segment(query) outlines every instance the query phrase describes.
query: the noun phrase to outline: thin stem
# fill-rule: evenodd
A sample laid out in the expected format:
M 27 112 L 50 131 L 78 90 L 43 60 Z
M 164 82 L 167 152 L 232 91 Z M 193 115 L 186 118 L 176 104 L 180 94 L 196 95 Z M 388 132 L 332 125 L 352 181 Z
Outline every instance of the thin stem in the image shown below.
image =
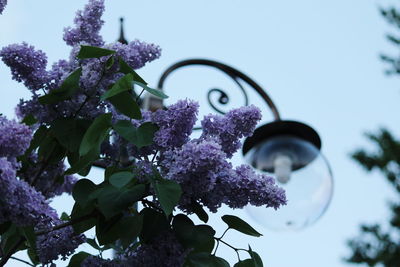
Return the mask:
M 157 155 L 158 151 L 158 149 L 153 156 L 152 161 L 151 159 L 151 163 L 154 163 L 154 161 Z
M 244 251 L 248 252 L 247 251 L 246 249 L 237 248 L 233 246 L 219 238 L 215 238 L 214 239 L 218 241 L 216 242 L 220 242 L 224 244 L 232 249 L 236 252 L 239 262 L 240 260 L 240 256 L 238 252 L 239 251 Z
M 74 220 L 69 220 L 71 221 L 61 224 L 60 224 L 49 229 L 38 231 L 34 233 L 38 236 L 43 235 L 56 230 L 61 229 L 74 224 L 79 223 L 93 217 L 96 213 L 94 211 L 93 213 L 83 216 Z M 5 256 L 1 258 L 0 263 L 0 267 L 4 266 L 16 251 L 23 243 L 26 240 L 25 237 L 21 237 L 21 238 L 10 250 Z
M 213 254 L 211 254 L 215 256 L 219 246 L 219 240 L 215 240 L 217 241 L 217 244 Z
M 146 206 L 151 207 L 161 212 L 163 212 L 163 210 L 158 207 L 152 202 L 148 200 L 145 199 L 141 200 L 141 201 L 143 205 L 148 205 Z
M 229 229 L 232 229 L 228 227 L 223 233 L 219 239 L 222 239 L 225 235 Z
M 89 219 L 93 217 L 94 217 L 95 213 L 93 211 L 93 213 L 80 217 L 76 219 L 73 219 L 69 221 L 55 226 L 49 229 L 41 230 L 34 233 L 38 236 L 46 234 L 51 232 L 57 230 L 73 225 Z
M 32 186 L 34 186 L 36 183 L 39 177 L 43 172 L 47 166 L 48 166 L 49 162 L 50 159 L 47 159 L 47 160 L 43 162 L 39 170 L 36 174 L 32 180 L 31 185 Z
M 0 265 L 1 267 L 4 266 L 11 257 L 16 251 L 23 243 L 25 240 L 25 239 L 23 236 L 10 250 L 0 261 Z
M 19 261 L 26 264 L 30 266 L 36 266 L 32 264 L 27 261 L 20 259 L 12 256 L 9 258 L 17 261 Z
M 86 97 L 84 101 L 80 106 L 73 116 L 74 119 L 79 113 L 86 103 L 88 102 L 92 95 L 85 94 Z M 100 78 L 97 82 L 92 88 L 96 89 L 96 87 L 100 84 L 104 77 L 105 71 L 105 65 L 103 65 L 103 66 Z M 96 92 L 96 90 L 93 91 Z
M 143 88 L 142 90 L 138 96 L 137 95 L 136 102 L 138 102 L 138 100 L 139 100 L 141 95 L 143 94 L 144 90 Z

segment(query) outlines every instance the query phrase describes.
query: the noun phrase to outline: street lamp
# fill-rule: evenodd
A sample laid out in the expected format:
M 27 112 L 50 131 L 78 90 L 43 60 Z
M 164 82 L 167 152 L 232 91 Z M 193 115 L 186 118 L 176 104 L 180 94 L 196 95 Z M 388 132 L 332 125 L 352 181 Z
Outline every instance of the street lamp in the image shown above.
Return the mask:
M 245 208 L 249 215 L 257 222 L 263 226 L 277 230 L 299 230 L 317 221 L 326 210 L 332 197 L 333 189 L 333 177 L 328 163 L 321 153 L 321 140 L 317 132 L 309 126 L 303 123 L 295 121 L 282 120 L 275 104 L 262 87 L 246 75 L 233 67 L 216 61 L 205 59 L 188 59 L 176 63 L 167 68 L 160 77 L 157 88 L 161 90 L 165 89 L 164 85 L 167 78 L 173 72 L 184 67 L 196 65 L 210 67 L 221 71 L 234 81 L 241 91 L 245 100 L 245 105 L 249 104 L 248 97 L 244 85 L 247 85 L 254 89 L 265 102 L 273 114 L 274 120 L 257 128 L 252 136 L 244 141 L 242 152 L 246 161 L 258 171 L 274 176 L 278 184 L 286 190 L 288 204 L 277 211 L 270 211 L 262 207 L 249 206 Z M 226 106 L 230 100 L 226 92 L 218 88 L 208 90 L 207 96 L 208 102 L 215 111 L 221 114 L 225 114 L 212 100 L 211 95 L 218 94 L 218 103 Z M 156 109 L 162 107 L 162 100 L 150 95 L 144 98 L 143 106 L 148 109 Z M 122 21 L 121 19 L 121 35 L 120 40 L 126 41 L 123 36 Z

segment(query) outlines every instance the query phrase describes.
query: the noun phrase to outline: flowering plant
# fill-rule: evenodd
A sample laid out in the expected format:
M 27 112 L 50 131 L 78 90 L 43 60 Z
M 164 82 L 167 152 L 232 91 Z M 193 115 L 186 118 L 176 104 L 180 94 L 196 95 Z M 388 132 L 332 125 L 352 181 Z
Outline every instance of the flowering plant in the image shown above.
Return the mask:
M 240 146 L 240 139 L 251 135 L 262 114 L 254 105 L 233 110 L 223 116 L 209 115 L 202 119 L 202 135 L 195 139 L 190 137 L 197 118 L 198 103 L 188 100 L 182 100 L 166 108 L 151 112 L 140 108 L 141 96 L 144 91 L 161 98 L 168 98 L 162 91 L 152 88 L 134 71 L 160 56 L 160 47 L 136 40 L 127 44 L 118 43 L 106 44 L 98 33 L 103 23 L 101 18 L 104 8 L 104 0 L 89 0 L 83 11 L 78 11 L 74 27 L 65 29 L 64 41 L 73 48 L 69 59 L 57 61 L 48 71 L 46 54 L 25 43 L 9 45 L 0 50 L 0 58 L 10 68 L 13 79 L 23 83 L 32 93 L 31 99 L 20 101 L 16 108 L 17 121 L 0 116 L 0 266 L 5 265 L 15 252 L 26 249 L 33 265 L 50 265 L 59 258 L 65 259 L 72 255 L 68 266 L 229 266 L 228 262 L 215 254 L 221 243 L 231 247 L 239 257 L 236 266 L 262 266 L 261 257 L 251 249 L 239 249 L 222 240 L 226 231 L 234 229 L 248 235 L 257 236 L 262 235 L 240 218 L 230 215 L 221 216 L 228 229 L 219 237 L 211 226 L 207 225 L 208 217 L 204 207 L 215 213 L 224 204 L 232 208 L 242 208 L 248 204 L 276 208 L 286 203 L 285 192 L 275 185 L 273 178 L 254 172 L 247 164 L 234 168 L 229 160 Z M 75 202 L 72 212 L 59 217 L 54 209 L 49 206 L 50 200 L 63 193 L 71 193 Z M 96 184 L 85 178 L 93 166 L 105 169 L 103 182 Z M 85 252 L 74 253 L 81 243 L 87 243 L 99 251 L 99 255 L 91 255 Z M 102 259 L 101 252 L 111 248 L 117 252 L 114 259 Z M 94 227 L 97 235 L 94 239 L 85 237 L 83 233 Z M 193 213 L 205 224 L 196 225 L 189 217 Z M 241 261 L 238 251 L 247 251 L 249 258 Z M 0 13 L 7 1 L 0 0 Z

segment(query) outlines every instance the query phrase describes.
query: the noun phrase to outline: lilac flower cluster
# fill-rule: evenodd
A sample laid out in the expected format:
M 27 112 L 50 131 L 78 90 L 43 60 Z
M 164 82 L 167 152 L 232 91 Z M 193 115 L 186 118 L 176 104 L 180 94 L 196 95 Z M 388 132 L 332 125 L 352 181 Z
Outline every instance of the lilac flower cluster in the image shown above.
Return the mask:
M 41 50 L 37 50 L 33 47 L 24 42 L 25 43 L 19 44 L 13 44 L 5 47 L 0 50 L 0 56 L 4 63 L 9 67 L 10 67 L 13 79 L 19 82 L 23 82 L 26 87 L 31 90 L 35 91 L 43 88 L 48 81 L 48 74 L 46 70 L 47 62 L 47 56 Z
M 164 176 L 179 183 L 184 191 L 178 207 L 187 212 L 192 213 L 191 204 L 195 200 L 208 207 L 212 212 L 216 212 L 221 205 L 225 204 L 232 208 L 242 208 L 249 204 L 276 208 L 287 203 L 284 190 L 275 185 L 274 179 L 265 175 L 257 174 L 248 166 L 241 166 L 236 169 L 227 161 L 238 148 L 241 137 L 250 135 L 261 116 L 259 109 L 254 106 L 233 109 L 224 116 L 207 115 L 202 122 L 203 132 L 200 138 L 189 141 L 183 139 L 177 134 L 170 134 L 161 127 L 157 136 L 167 136 L 167 140 L 173 139 L 168 144 L 177 140 L 186 144 L 166 147 L 170 149 L 160 154 L 161 165 Z M 164 115 L 174 121 L 175 113 Z M 195 120 L 185 120 L 191 123 Z
M 125 261 L 122 261 L 117 259 L 111 260 L 107 259 L 103 259 L 99 257 L 93 256 L 88 256 L 81 264 L 80 266 L 83 267 L 128 267 L 129 265 L 127 265 Z M 130 265 L 132 267 L 134 267 L 136 266 Z
M 118 42 L 105 47 L 117 51 L 117 55 L 121 57 L 134 69 L 138 69 L 142 67 L 147 63 L 159 58 L 161 55 L 161 50 L 159 46 L 152 44 L 148 44 L 144 42 L 137 40 L 132 41 L 127 44 L 123 44 Z
M 36 161 L 31 169 L 24 170 L 24 173 L 17 169 L 21 166 L 16 163 L 16 157 L 23 154 L 30 144 L 32 137 L 32 131 L 28 126 L 12 121 L 8 120 L 4 117 L 0 117 L 0 224 L 9 221 L 18 226 L 35 226 L 35 230 L 39 230 L 48 229 L 55 225 L 62 224 L 54 209 L 51 208 L 43 195 L 27 183 L 34 177 L 37 172 L 38 167 Z M 83 236 L 74 234 L 72 228 L 70 227 L 37 237 L 37 245 L 39 257 L 42 263 L 49 263 L 53 260 L 57 259 L 59 255 L 65 257 L 73 253 L 76 247 L 83 242 Z M 66 181 L 62 185 L 52 184 L 56 176 L 62 174 L 65 168 L 62 162 L 44 170 L 43 175 L 38 178 L 38 187 L 47 192 L 48 197 L 56 195 L 66 191 L 71 191 L 72 184 L 76 179 L 72 177 L 66 177 Z M 17 170 L 20 177 L 20 179 L 17 178 Z M 33 155 L 33 160 L 37 157 Z
M 188 253 L 180 243 L 172 232 L 164 232 L 154 239 L 149 243 L 143 244 L 135 251 L 131 255 L 127 256 L 127 262 L 130 264 L 127 266 L 131 266 L 162 267 L 183 266 L 185 258 Z
M 216 212 L 219 207 L 223 204 L 225 204 L 232 208 L 242 208 L 247 205 L 272 207 L 272 208 L 276 209 L 287 203 L 285 192 L 282 188 L 276 186 L 274 178 L 263 174 L 257 174 L 249 165 L 241 165 L 234 170 L 230 169 L 227 169 L 221 172 L 214 189 L 206 193 L 204 197 L 201 200 L 211 211 Z
M 175 104 L 168 107 L 167 110 L 159 110 L 154 113 L 152 117 L 152 121 L 158 125 L 160 129 L 156 134 L 154 138 L 154 142 L 161 150 L 172 149 L 176 147 L 180 147 L 188 141 L 194 125 L 196 121 L 199 106 L 197 102 L 186 100 L 181 100 Z
M 49 123 L 56 118 L 74 116 L 79 109 L 79 117 L 88 119 L 92 119 L 108 111 L 112 111 L 113 107 L 107 102 L 101 101 L 100 97 L 109 87 L 113 83 L 123 75 L 119 70 L 117 62 L 105 72 L 104 67 L 107 57 L 99 59 L 77 60 L 76 56 L 80 49 L 80 44 L 99 46 L 116 50 L 118 56 L 122 57 L 130 67 L 137 69 L 160 56 L 161 50 L 158 46 L 136 40 L 127 44 L 116 43 L 105 45 L 99 33 L 103 23 L 101 19 L 104 9 L 104 0 L 90 0 L 82 11 L 78 11 L 74 21 L 75 27 L 65 28 L 64 39 L 72 48 L 69 60 L 61 60 L 52 65 L 51 70 L 46 70 L 47 60 L 45 53 L 25 43 L 10 45 L 0 50 L 0 57 L 6 65 L 10 67 L 14 79 L 25 84 L 33 93 L 32 100 L 21 100 L 16 110 L 19 119 L 33 113 L 40 123 Z M 70 100 L 61 102 L 54 105 L 41 105 L 38 101 L 39 94 L 36 90 L 43 89 L 48 92 L 59 87 L 66 77 L 80 66 L 83 69 L 80 81 L 80 88 Z
M 31 174 L 35 174 L 40 171 L 41 165 L 38 161 L 37 154 L 33 154 L 28 158 L 29 162 L 28 166 L 22 171 L 18 173 L 19 178 L 24 180 L 33 185 L 36 190 L 43 194 L 47 200 L 48 199 L 66 193 L 70 194 L 72 191 L 72 189 L 77 180 L 77 178 L 71 175 L 63 176 L 66 169 L 64 162 L 59 162 L 55 164 L 50 164 L 42 171 L 38 177 Z
M 105 9 L 104 4 L 104 0 L 89 0 L 89 3 L 85 7 L 83 11 L 81 10 L 78 11 L 74 20 L 75 28 L 68 27 L 64 30 L 64 34 L 63 38 L 66 43 L 71 46 L 80 45 L 78 44 L 84 43 L 95 46 L 102 46 L 104 43 L 102 38 L 99 33 L 104 21 L 100 19 Z
M 259 109 L 253 105 L 239 109 L 235 109 L 228 112 L 225 116 L 215 115 L 209 115 L 204 118 L 201 123 L 202 124 L 203 132 L 202 137 L 214 136 L 218 138 L 223 150 L 230 159 L 235 152 L 239 149 L 241 145 L 240 140 L 241 138 L 250 136 L 253 132 L 257 123 L 261 118 L 261 113 Z
M 207 192 L 213 189 L 220 172 L 231 165 L 226 160 L 226 154 L 221 150 L 221 146 L 214 140 L 208 140 L 202 139 L 200 140 L 193 140 L 187 143 L 180 148 L 168 151 L 163 154 L 164 159 L 163 160 L 162 165 L 166 172 L 167 177 L 174 180 L 180 184 L 184 193 L 180 202 L 181 208 L 185 209 L 186 205 L 190 205 L 192 199 L 199 199 Z
M 162 233 L 148 243 L 142 244 L 133 252 L 129 251 L 113 260 L 103 259 L 99 257 L 91 256 L 87 257 L 81 264 L 82 267 L 145 267 L 179 267 L 184 265 L 185 258 L 189 251 L 184 248 L 170 230 Z
M 48 229 L 53 226 L 61 223 L 57 216 L 55 210 L 50 207 L 46 201 L 43 195 L 38 192 L 24 181 L 20 180 L 16 178 L 16 171 L 12 165 L 5 157 L 0 158 L 0 224 L 9 221 L 21 227 L 34 225 L 36 230 L 41 230 Z M 42 263 L 47 263 L 57 259 L 59 255 L 64 257 L 72 254 L 77 247 L 84 241 L 83 235 L 75 235 L 71 227 L 67 227 L 62 229 L 37 237 L 37 246 L 40 259 Z
M 60 255 L 63 261 L 69 256 L 73 254 L 76 248 L 86 240 L 84 236 L 75 234 L 72 227 L 68 226 L 58 230 L 52 231 L 46 234 L 37 236 L 37 240 L 36 243 L 39 259 L 42 264 L 47 264 L 58 259 Z M 35 228 L 37 230 L 48 230 L 55 226 L 63 223 L 58 217 L 56 211 L 50 208 L 47 212 L 44 218 L 42 218 Z
M 2 14 L 3 10 L 4 12 L 5 7 L 7 4 L 7 0 L 0 0 L 0 14 Z
M 32 130 L 28 126 L 15 122 L 17 121 L 8 120 L 4 117 L 0 115 L 0 157 L 16 157 L 22 155 L 29 146 L 32 138 Z

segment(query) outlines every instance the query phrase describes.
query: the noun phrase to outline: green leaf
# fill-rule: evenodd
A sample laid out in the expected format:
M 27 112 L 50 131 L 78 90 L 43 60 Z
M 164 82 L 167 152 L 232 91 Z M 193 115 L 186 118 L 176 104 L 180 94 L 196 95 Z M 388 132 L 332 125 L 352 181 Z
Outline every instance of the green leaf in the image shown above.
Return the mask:
M 142 216 L 138 215 L 134 216 L 123 216 L 119 215 L 111 218 L 107 221 L 100 221 L 96 228 L 96 234 L 99 240 L 99 244 L 104 245 L 115 243 L 116 240 L 120 240 L 122 245 L 126 248 L 134 242 L 137 238 L 142 228 L 143 221 Z
M 211 226 L 207 225 L 197 225 L 196 227 L 195 225 L 194 233 L 193 237 L 196 243 L 193 247 L 194 247 L 194 251 L 208 252 L 211 253 L 213 249 L 215 244 L 215 240 L 214 237 L 216 232 L 215 231 Z
M 71 215 L 71 220 L 74 219 L 78 219 L 84 216 L 86 216 L 92 213 L 94 209 L 94 205 L 87 205 L 87 206 L 83 208 L 77 203 L 75 203 L 72 210 Z M 97 221 L 98 220 L 94 217 L 83 221 L 79 223 L 76 223 L 72 225 L 73 228 L 75 233 L 79 234 L 84 232 L 90 229 L 96 225 Z
M 100 250 L 101 250 L 100 246 L 98 245 L 95 238 L 91 239 L 92 238 L 86 238 L 86 242 L 95 249 Z
M 107 113 L 99 116 L 95 119 L 88 129 L 83 137 L 82 141 L 80 145 L 79 152 L 80 156 L 87 154 L 95 148 L 99 148 L 101 144 L 110 131 L 112 114 Z
M 141 125 L 137 128 L 128 120 L 119 120 L 113 127 L 116 132 L 129 142 L 135 145 L 139 148 L 152 144 L 155 132 L 159 129 L 157 125 L 150 122 L 146 122 Z
M 119 215 L 106 219 L 108 220 L 100 219 L 96 226 L 96 236 L 98 240 L 100 245 L 105 245 L 115 243 L 115 241 L 119 239 L 120 226 L 119 224 L 124 215 L 120 214 Z
M 114 165 L 113 165 L 106 168 L 104 174 L 104 181 L 108 181 L 111 176 L 112 175 L 119 172 L 124 172 L 124 171 L 133 173 L 131 172 L 134 170 L 134 166 L 133 165 L 126 167 L 122 167 Z
M 192 248 L 194 243 L 193 237 L 193 233 L 195 228 L 195 226 L 192 220 L 187 216 L 183 214 L 179 214 L 175 216 L 172 223 L 174 233 L 182 245 L 186 248 Z
M 77 56 L 78 59 L 97 58 L 114 54 L 116 51 L 111 50 L 98 47 L 81 45 L 80 51 L 79 52 Z
M 23 236 L 24 236 L 29 246 L 28 253 L 29 256 L 32 261 L 37 263 L 39 262 L 39 258 L 37 254 L 36 245 L 36 236 L 33 225 L 28 227 L 25 227 L 21 228 Z
M 72 256 L 68 265 L 68 267 L 80 267 L 82 262 L 88 257 L 92 255 L 90 254 L 82 251 Z
M 123 172 L 117 172 L 110 176 L 109 181 L 112 185 L 118 188 L 122 188 L 123 187 L 132 181 L 134 177 L 133 173 L 125 171 Z
M 22 233 L 24 236 L 28 244 L 30 251 L 30 255 L 28 256 L 34 260 L 34 261 L 38 261 L 39 259 L 39 258 L 36 253 L 36 237 L 35 230 L 33 226 L 29 226 L 27 227 L 23 227 L 22 229 Z
M 108 70 L 113 66 L 115 61 L 115 57 L 113 56 L 109 58 L 108 59 L 106 62 L 106 69 Z
M 121 212 L 128 207 L 132 205 L 139 200 L 143 198 L 145 191 L 145 185 L 140 184 L 128 189 L 124 188 L 120 189 L 110 185 L 110 186 L 103 188 L 98 197 L 98 205 L 99 209 L 106 218 L 110 218 L 115 215 Z
M 154 182 L 154 188 L 158 199 L 164 212 L 168 216 L 171 214 L 174 209 L 174 208 L 178 203 L 182 194 L 182 190 L 180 185 L 176 182 L 171 180 L 161 179 L 163 180 L 158 180 Z
M 248 223 L 236 216 L 230 215 L 224 215 L 223 217 L 222 215 L 222 219 L 228 226 L 228 227 L 236 230 L 240 232 L 248 235 L 258 237 L 263 235 L 258 232 L 251 226 Z
M 133 76 L 133 80 L 144 84 L 148 84 L 130 67 L 120 56 L 119 58 L 119 64 L 120 68 L 119 71 L 125 74 L 131 73 Z
M 81 176 L 85 176 L 88 174 L 88 170 L 84 173 L 81 172 L 89 167 L 90 170 L 91 163 L 92 163 L 99 158 L 100 150 L 99 146 L 95 148 L 93 149 L 88 153 L 81 157 L 80 158 L 78 153 L 72 153 L 68 155 L 68 160 L 71 166 L 65 173 L 66 175 L 70 175 L 75 173 L 79 173 Z
M 225 259 L 218 257 L 214 256 L 214 263 L 216 267 L 218 266 L 221 267 L 230 267 L 230 265 Z
M 140 234 L 140 240 L 145 243 L 151 240 L 156 237 L 163 232 L 168 230 L 170 227 L 169 223 L 165 215 L 150 208 L 146 208 L 142 210 L 141 210 L 140 214 L 143 215 L 143 226 L 142 230 Z
M 36 118 L 31 114 L 28 115 L 23 118 L 22 123 L 23 123 L 29 126 L 36 124 L 38 122 Z
M 15 226 L 13 225 L 8 231 L 1 236 L 1 240 L 2 250 L 4 254 L 8 254 L 11 250 L 13 248 L 24 238 Z M 15 252 L 26 248 L 25 244 L 21 244 L 16 250 Z
M 256 252 L 251 249 L 250 245 L 249 244 L 249 248 L 248 252 L 251 257 L 252 261 L 253 261 L 254 267 L 263 267 L 263 263 L 261 258 Z
M 202 206 L 198 203 L 194 201 L 195 202 L 191 203 L 191 208 L 192 206 L 193 211 L 198 217 L 201 220 L 205 223 L 207 223 L 209 218 L 208 214 L 207 213 Z
M 64 221 L 69 221 L 70 220 L 70 216 L 65 212 L 63 212 L 60 217 L 61 220 Z
M 36 251 L 34 249 L 30 248 L 27 251 L 27 253 L 29 257 L 29 258 L 34 265 L 35 266 L 40 264 L 39 258 Z
M 120 238 L 121 244 L 122 245 L 124 249 L 128 248 L 132 243 L 136 241 L 142 229 L 143 225 L 143 216 L 137 215 L 135 216 L 126 217 L 122 220 L 121 224 L 121 228 L 120 228 L 122 233 Z
M 162 99 L 166 99 L 169 97 L 161 90 L 148 87 L 145 83 L 144 83 L 136 81 L 133 81 L 133 83 L 139 86 L 143 89 L 150 93 L 151 94 L 156 96 Z
M 252 259 L 245 259 L 247 260 L 240 261 L 233 266 L 236 267 L 255 267 L 254 265 L 254 261 L 253 263 Z
M 29 147 L 25 153 L 25 155 L 30 155 L 33 150 L 34 150 L 41 145 L 44 140 L 45 140 L 48 133 L 48 130 L 46 126 L 42 125 L 35 131 L 35 132 Z
M 133 98 L 133 97 L 129 92 L 125 91 L 109 98 L 108 101 L 121 113 L 133 119 L 140 119 L 143 117 L 142 116 L 139 105 L 137 103 Z
M 72 195 L 74 199 L 80 206 L 84 208 L 89 200 L 88 196 L 96 189 L 96 185 L 91 181 L 87 179 L 80 179 L 74 186 L 73 188 Z
M 105 100 L 109 98 L 119 94 L 123 92 L 130 91 L 133 89 L 132 83 L 133 81 L 133 76 L 130 72 L 119 79 L 111 88 L 112 89 L 107 90 L 101 97 L 102 100 Z
M 79 83 L 82 70 L 83 69 L 79 68 L 78 69 L 71 73 L 64 81 L 59 88 L 51 90 L 48 94 L 43 96 L 39 97 L 39 102 L 42 104 L 55 104 L 64 100 L 68 99 L 76 93 L 79 88 Z
M 180 214 L 176 216 L 175 215 L 172 225 L 176 236 L 181 243 L 184 247 L 191 250 L 195 252 L 205 252 L 210 253 L 214 247 L 214 242 L 215 230 L 211 227 L 207 225 L 195 225 L 186 215 Z
M 69 119 L 61 118 L 55 120 L 52 124 L 50 130 L 52 134 L 56 137 L 57 141 L 69 151 L 72 152 L 78 151 L 82 140 L 84 135 L 89 127 L 92 121 L 80 119 Z
M 225 260 L 219 257 L 217 257 L 208 253 L 202 252 L 198 253 L 190 253 L 186 259 L 185 265 L 183 266 L 192 267 L 230 267 L 229 263 Z
M 7 231 L 8 231 L 8 230 L 11 226 L 12 223 L 10 222 L 7 222 L 0 224 L 0 235 L 1 235 Z
M 57 163 L 58 162 L 64 158 L 66 154 L 66 149 L 61 145 L 60 144 L 54 136 L 47 135 L 43 142 L 41 144 L 38 152 L 39 160 L 47 162 L 47 164 Z

